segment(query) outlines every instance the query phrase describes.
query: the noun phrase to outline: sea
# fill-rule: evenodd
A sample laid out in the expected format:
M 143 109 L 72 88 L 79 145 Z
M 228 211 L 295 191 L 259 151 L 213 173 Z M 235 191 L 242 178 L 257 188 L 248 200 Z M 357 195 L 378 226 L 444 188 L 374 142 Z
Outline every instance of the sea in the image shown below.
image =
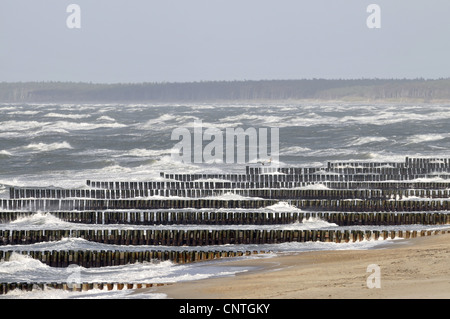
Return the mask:
M 403 162 L 406 157 L 448 157 L 450 146 L 450 104 L 441 103 L 281 102 L 235 103 L 90 104 L 0 104 L 0 198 L 9 198 L 9 187 L 48 187 L 87 188 L 86 181 L 163 181 L 162 173 L 199 173 L 204 174 L 245 173 L 245 165 L 257 165 L 257 159 L 248 159 L 249 163 L 205 162 L 182 162 L 173 157 L 172 151 L 178 140 L 173 138 L 173 132 L 178 128 L 193 129 L 195 121 L 201 121 L 204 129 L 213 128 L 221 130 L 241 128 L 246 129 L 279 128 L 279 148 L 278 165 L 282 167 L 326 167 L 328 161 L 391 162 Z M 176 264 L 169 261 L 140 263 L 109 267 L 91 268 L 78 267 L 54 268 L 21 254 L 14 254 L 10 261 L 0 261 L 0 282 L 64 282 L 74 271 L 86 282 L 174 283 L 223 276 L 232 277 L 240 273 L 251 271 L 252 267 L 230 266 L 224 262 L 229 258 L 188 264 Z M 259 251 L 263 250 L 268 253 L 237 257 L 232 260 L 270 258 L 284 254 L 300 254 L 307 251 L 332 250 L 376 249 L 395 243 L 396 239 L 340 243 L 311 242 L 262 245 L 225 245 L 214 247 L 182 247 L 183 250 L 200 249 Z M 29 292 L 13 291 L 0 298 L 34 298 L 77 299 L 90 298 L 153 299 L 168 298 L 165 294 L 149 291 L 125 290 L 71 292 L 62 290 L 46 289 Z M 212 229 L 231 227 L 235 229 L 259 228 L 274 229 L 333 229 L 408 230 L 440 229 L 448 226 L 405 225 L 401 226 L 339 226 L 320 219 L 311 218 L 286 225 L 260 225 L 206 226 Z M 94 250 L 109 249 L 120 250 L 177 249 L 176 247 L 120 246 L 95 243 L 79 238 L 65 238 L 59 241 L 39 243 L 27 247 L 16 245 L 0 246 L 0 250 Z M 0 229 L 63 229 L 111 228 L 111 225 L 87 225 L 65 222 L 42 211 L 33 215 L 0 225 Z M 133 229 L 196 229 L 197 225 L 148 226 L 114 225 L 114 228 Z M 287 203 L 280 203 L 260 210 L 278 211 L 299 210 Z M 223 197 L 240 199 L 238 195 L 228 194 Z

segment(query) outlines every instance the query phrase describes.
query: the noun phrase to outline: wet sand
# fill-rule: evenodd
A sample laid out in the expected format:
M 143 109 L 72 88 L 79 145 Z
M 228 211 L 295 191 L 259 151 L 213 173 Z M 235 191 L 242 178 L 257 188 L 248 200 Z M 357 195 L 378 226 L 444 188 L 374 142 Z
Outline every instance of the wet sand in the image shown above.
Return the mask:
M 165 293 L 170 299 L 223 299 L 330 299 L 349 298 L 353 299 L 408 298 L 433 299 L 450 298 L 450 233 L 442 234 L 397 241 L 381 248 L 366 250 L 320 251 L 248 260 L 230 261 L 228 265 L 257 267 L 255 270 L 229 277 L 214 278 L 189 282 L 184 282 L 153 288 L 149 292 Z M 380 274 L 379 278 L 380 288 L 369 288 L 367 284 L 377 285 L 373 272 L 368 272 L 368 265 L 379 265 Z

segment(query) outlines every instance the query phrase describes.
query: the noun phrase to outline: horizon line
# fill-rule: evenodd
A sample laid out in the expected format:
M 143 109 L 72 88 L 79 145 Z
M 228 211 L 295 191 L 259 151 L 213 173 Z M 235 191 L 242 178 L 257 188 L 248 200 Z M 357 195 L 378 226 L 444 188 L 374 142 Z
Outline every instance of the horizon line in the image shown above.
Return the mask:
M 308 78 L 286 79 L 261 79 L 257 80 L 253 79 L 235 80 L 205 80 L 183 81 L 161 81 L 149 82 L 145 81 L 137 82 L 103 82 L 81 81 L 45 80 L 39 81 L 0 81 L 0 84 L 53 84 L 57 83 L 64 84 L 77 84 L 100 85 L 131 85 L 154 84 L 187 84 L 210 83 L 222 83 L 245 82 L 274 82 L 303 81 L 420 81 L 424 82 L 429 81 L 443 81 L 450 80 L 450 77 L 430 78 L 417 77 L 415 78 L 381 78 L 376 77 L 372 78 Z

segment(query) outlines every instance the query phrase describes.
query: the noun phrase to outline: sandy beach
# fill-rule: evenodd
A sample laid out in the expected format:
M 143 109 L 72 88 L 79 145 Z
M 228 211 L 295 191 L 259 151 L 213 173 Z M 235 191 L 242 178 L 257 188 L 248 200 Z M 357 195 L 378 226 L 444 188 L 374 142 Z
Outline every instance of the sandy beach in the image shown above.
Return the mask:
M 435 299 L 450 298 L 450 233 L 397 241 L 381 248 L 369 250 L 357 250 L 304 252 L 296 255 L 287 255 L 249 260 L 230 261 L 228 265 L 243 266 L 253 266 L 257 269 L 230 277 L 215 278 L 190 282 L 185 282 L 154 288 L 150 291 L 166 294 L 170 299 L 223 299 L 332 299 L 347 298 L 356 299 L 360 298 L 369 299 L 397 299 L 404 298 Z M 375 272 L 368 272 L 368 265 L 379 265 L 379 281 L 374 280 Z M 368 282 L 373 285 L 380 284 L 380 288 L 368 288 Z

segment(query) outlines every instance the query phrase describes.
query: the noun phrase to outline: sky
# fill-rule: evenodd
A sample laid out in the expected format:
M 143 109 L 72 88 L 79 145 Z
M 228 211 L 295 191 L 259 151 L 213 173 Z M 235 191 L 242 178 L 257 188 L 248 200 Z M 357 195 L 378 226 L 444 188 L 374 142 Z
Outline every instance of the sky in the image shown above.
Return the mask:
M 329 79 L 386 78 L 448 78 L 450 69 L 450 1 L 445 0 L 257 0 L 33 0 L 0 0 L 0 82 L 57 81 L 108 83 L 173 82 L 324 78 Z M 379 28 L 368 28 L 367 20 L 374 12 L 366 12 L 370 4 L 377 4 L 380 10 L 376 18 Z M 78 4 L 79 16 L 66 9 L 72 4 Z M 79 22 L 79 28 L 70 28 Z

